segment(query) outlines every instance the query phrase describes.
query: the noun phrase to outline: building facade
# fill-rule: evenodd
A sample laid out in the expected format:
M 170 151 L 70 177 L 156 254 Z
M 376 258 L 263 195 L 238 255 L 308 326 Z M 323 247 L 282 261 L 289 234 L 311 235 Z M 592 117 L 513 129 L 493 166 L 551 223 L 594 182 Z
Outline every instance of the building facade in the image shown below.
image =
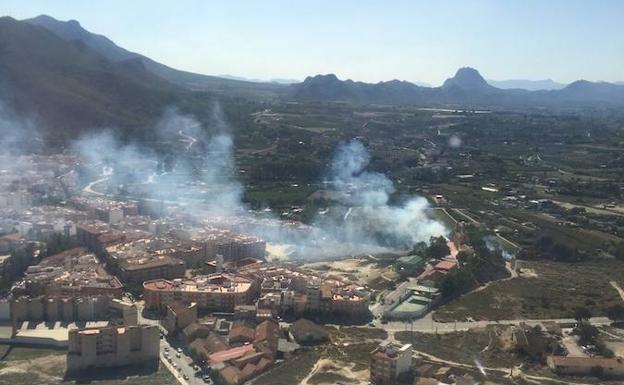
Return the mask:
M 187 304 L 195 302 L 199 310 L 204 310 L 226 312 L 233 312 L 236 306 L 250 303 L 256 292 L 256 282 L 243 276 L 231 274 L 213 274 L 206 276 L 201 276 L 190 279 L 175 279 L 171 281 L 163 279 L 148 281 L 143 283 L 145 304 L 146 308 L 158 311 L 165 311 L 168 304 L 177 301 Z
M 411 344 L 401 345 L 393 343 L 389 341 L 384 341 L 374 350 L 371 353 L 370 378 L 371 382 L 377 385 L 391 385 L 396 383 L 399 378 L 403 375 L 409 374 L 412 362 L 412 348 Z
M 67 370 L 71 373 L 100 368 L 106 368 L 130 365 L 158 365 L 160 340 L 158 327 L 153 325 L 141 325 L 139 326 L 118 326 L 97 328 L 75 329 L 70 331 L 67 358 Z

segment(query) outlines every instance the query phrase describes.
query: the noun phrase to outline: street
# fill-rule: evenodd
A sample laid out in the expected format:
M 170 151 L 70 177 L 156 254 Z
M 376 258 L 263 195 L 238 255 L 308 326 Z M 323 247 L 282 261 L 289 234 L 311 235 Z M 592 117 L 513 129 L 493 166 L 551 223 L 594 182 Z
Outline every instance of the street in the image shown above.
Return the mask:
M 211 384 L 211 382 L 204 382 L 200 376 L 196 376 L 196 372 L 193 368 L 193 362 L 184 349 L 180 352 L 180 357 L 176 357 L 178 353 L 177 349 L 183 346 L 174 344 L 167 338 L 165 337 L 160 340 L 160 360 L 178 381 L 182 385 L 201 385 Z M 158 319 L 146 318 L 143 313 L 144 307 L 143 301 L 137 301 L 133 303 L 137 306 L 138 320 L 140 324 L 145 324 L 158 325 L 161 330 L 166 333 L 162 327 L 160 327 L 160 323 Z M 184 375 L 188 376 L 188 380 L 183 378 Z
M 172 345 L 168 339 L 162 338 L 160 346 L 160 358 L 163 363 L 179 382 L 184 385 L 204 385 L 206 384 L 202 379 L 200 375 L 196 376 L 196 372 L 193 368 L 193 360 L 183 351 L 178 353 L 177 348 Z M 188 379 L 182 378 L 185 374 Z

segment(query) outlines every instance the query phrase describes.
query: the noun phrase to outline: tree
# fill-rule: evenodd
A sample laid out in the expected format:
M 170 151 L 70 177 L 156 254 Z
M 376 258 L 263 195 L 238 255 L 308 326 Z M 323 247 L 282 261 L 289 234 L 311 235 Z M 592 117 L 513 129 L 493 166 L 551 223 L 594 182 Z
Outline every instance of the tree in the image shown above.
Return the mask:
M 443 298 L 449 299 L 457 297 L 469 291 L 476 286 L 475 280 L 467 269 L 458 269 L 448 274 L 442 282 L 440 286 L 440 291 Z
M 430 243 L 427 249 L 427 256 L 431 258 L 437 259 L 441 259 L 445 257 L 450 254 L 450 250 L 447 244 L 447 240 L 442 236 L 437 237 L 430 237 Z
M 426 243 L 421 241 L 421 242 L 416 243 L 412 249 L 412 254 L 420 255 L 421 256 L 424 254 L 428 254 L 428 247 Z
M 619 321 L 624 321 L 624 305 L 618 304 L 612 306 L 607 309 L 607 315 L 609 319 L 616 323 Z
M 599 333 L 598 329 L 592 325 L 588 322 L 581 322 L 575 330 L 575 334 L 579 335 L 579 342 L 581 345 L 594 344 Z
M 579 307 L 575 310 L 575 314 L 574 317 L 577 322 L 581 323 L 581 322 L 589 320 L 591 317 L 591 313 L 588 308 L 583 307 Z

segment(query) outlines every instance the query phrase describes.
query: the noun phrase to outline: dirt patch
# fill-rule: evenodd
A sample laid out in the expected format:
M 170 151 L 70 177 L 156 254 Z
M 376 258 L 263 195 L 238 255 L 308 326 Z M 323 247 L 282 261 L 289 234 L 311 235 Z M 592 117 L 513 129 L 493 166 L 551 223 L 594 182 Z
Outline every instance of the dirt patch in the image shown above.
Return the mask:
M 519 268 L 517 272 L 519 277 L 524 278 L 537 278 L 538 276 L 534 269 L 530 268 Z
M 302 268 L 314 271 L 321 274 L 342 277 L 346 279 L 352 280 L 362 285 L 369 285 L 383 276 L 384 279 L 392 279 L 396 278 L 392 269 L 387 267 L 380 267 L 375 263 L 366 259 L 359 259 L 353 258 L 337 261 L 309 263 L 301 266 Z
M 309 375 L 300 382 L 300 385 L 329 385 L 333 384 L 337 381 L 349 381 L 350 384 L 367 384 L 369 379 L 369 372 L 367 369 L 361 370 L 353 370 L 353 364 L 346 364 L 343 362 L 338 362 L 325 358 L 318 360 Z

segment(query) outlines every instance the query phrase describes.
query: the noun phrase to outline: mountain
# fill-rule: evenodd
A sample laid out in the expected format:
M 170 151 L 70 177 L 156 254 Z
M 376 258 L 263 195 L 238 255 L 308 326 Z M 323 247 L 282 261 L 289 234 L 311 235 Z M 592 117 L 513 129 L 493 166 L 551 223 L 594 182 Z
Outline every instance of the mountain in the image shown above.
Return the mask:
M 287 79 L 277 78 L 266 80 L 252 78 L 248 78 L 240 76 L 231 75 L 225 74 L 221 74 L 217 77 L 224 79 L 236 80 L 241 81 L 257 83 L 274 83 L 286 85 L 291 84 L 299 83 L 301 80 L 291 79 Z
M 165 80 L 148 71 L 142 61 L 132 58 L 122 61 L 112 62 L 79 40 L 68 42 L 44 28 L 7 17 L 0 17 L 0 82 L 2 101 L 19 115 L 31 117 L 43 131 L 42 135 L 52 142 L 61 143 L 67 138 L 71 138 L 91 127 L 115 126 L 125 128 L 124 133 L 131 135 L 147 125 L 162 113 L 163 109 L 188 91 Z
M 486 80 L 489 84 L 497 88 L 504 89 L 521 89 L 530 91 L 547 90 L 557 90 L 566 87 L 566 84 L 556 82 L 550 79 L 540 80 L 533 80 L 515 79 L 510 80 Z
M 332 74 L 325 75 L 317 75 L 313 77 L 308 77 L 301 83 L 292 85 L 292 95 L 295 99 L 315 101 L 333 100 L 350 101 L 361 103 L 413 103 L 422 101 L 427 89 L 408 82 L 395 80 L 373 84 L 366 83 L 349 80 L 343 81 L 338 79 L 336 75 Z
M 451 89 L 461 89 L 462 91 L 479 92 L 491 92 L 497 89 L 496 88 L 488 84 L 478 71 L 469 67 L 464 67 L 459 69 L 453 77 L 446 80 L 440 88 L 448 90 Z
M 459 69 L 455 75 L 447 80 L 439 87 L 421 87 L 409 82 L 395 80 L 388 82 L 381 82 L 373 84 L 339 79 L 333 74 L 309 77 L 299 84 L 292 85 L 290 94 L 294 99 L 310 101 L 344 101 L 358 103 L 437 105 L 451 105 L 472 108 L 617 108 L 624 107 L 624 86 L 610 83 L 599 82 L 577 81 L 559 90 L 549 90 L 531 91 L 520 89 L 503 89 L 492 86 L 473 68 L 466 67 Z
M 279 83 L 260 83 L 199 74 L 174 69 L 135 52 L 129 51 L 117 45 L 105 36 L 86 31 L 77 20 L 61 21 L 46 15 L 41 15 L 34 18 L 24 20 L 25 22 L 42 27 L 52 32 L 62 39 L 69 42 L 79 41 L 94 51 L 100 54 L 113 63 L 133 59 L 140 61 L 148 71 L 170 82 L 190 89 L 241 96 L 261 97 L 285 90 Z

